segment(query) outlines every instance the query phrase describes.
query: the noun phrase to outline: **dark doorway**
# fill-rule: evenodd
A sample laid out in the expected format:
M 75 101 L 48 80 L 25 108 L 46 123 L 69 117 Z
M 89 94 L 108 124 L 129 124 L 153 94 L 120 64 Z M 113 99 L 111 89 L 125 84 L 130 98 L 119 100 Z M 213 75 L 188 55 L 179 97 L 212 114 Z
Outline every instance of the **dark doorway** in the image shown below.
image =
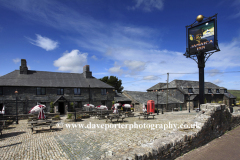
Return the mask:
M 65 110 L 64 106 L 64 102 L 59 102 L 58 111 L 59 109 L 60 114 L 64 114 L 64 110 Z

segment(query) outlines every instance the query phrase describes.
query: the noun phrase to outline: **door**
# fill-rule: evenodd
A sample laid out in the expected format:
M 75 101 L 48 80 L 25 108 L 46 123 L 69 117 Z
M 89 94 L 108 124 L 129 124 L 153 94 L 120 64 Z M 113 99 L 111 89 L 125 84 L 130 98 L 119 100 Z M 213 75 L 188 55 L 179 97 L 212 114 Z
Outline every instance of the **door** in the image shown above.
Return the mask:
M 59 102 L 58 111 L 61 113 L 59 114 L 64 114 L 65 109 L 64 104 L 64 102 Z

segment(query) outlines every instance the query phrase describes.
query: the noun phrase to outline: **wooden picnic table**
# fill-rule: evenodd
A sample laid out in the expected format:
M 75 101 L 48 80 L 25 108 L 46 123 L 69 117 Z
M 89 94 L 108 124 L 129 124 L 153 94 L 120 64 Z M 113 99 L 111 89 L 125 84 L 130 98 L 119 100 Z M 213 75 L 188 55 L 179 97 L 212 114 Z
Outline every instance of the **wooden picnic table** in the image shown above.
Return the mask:
M 147 118 L 148 119 L 151 115 L 153 118 L 153 120 L 155 115 L 151 113 L 139 113 L 141 114 L 137 116 L 139 116 L 139 120 L 142 115 L 143 118 Z
M 118 121 L 120 119 L 122 119 L 122 123 L 124 118 L 126 118 L 121 116 L 122 115 L 115 114 L 113 115 L 108 115 L 107 118 L 106 123 L 109 119 L 113 124 L 113 121 L 111 120 L 116 119 Z
M 46 120 L 32 120 L 34 121 L 30 121 L 28 122 L 29 126 L 28 128 L 32 129 L 32 133 L 35 127 L 36 128 L 50 127 L 50 131 L 52 128 L 52 126 L 55 126 L 57 122 L 58 121 Z M 37 133 L 37 130 L 36 131 Z
M 134 117 L 134 113 L 130 112 L 126 112 L 124 113 L 125 117 Z

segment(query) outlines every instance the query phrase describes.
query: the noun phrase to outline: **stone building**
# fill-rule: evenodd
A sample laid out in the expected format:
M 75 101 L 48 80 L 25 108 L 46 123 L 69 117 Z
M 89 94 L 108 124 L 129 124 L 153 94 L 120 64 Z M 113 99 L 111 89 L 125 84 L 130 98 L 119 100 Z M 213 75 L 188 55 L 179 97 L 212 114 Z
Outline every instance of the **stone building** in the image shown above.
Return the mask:
M 183 102 L 174 98 L 170 96 L 167 97 L 167 94 L 162 92 L 148 92 L 130 91 L 123 91 L 122 95 L 123 95 L 129 99 L 131 100 L 131 105 L 134 107 L 134 111 L 138 112 L 142 112 L 143 104 L 144 104 L 147 109 L 147 104 L 148 100 L 153 100 L 155 103 L 155 108 L 158 108 L 160 112 L 163 108 L 164 113 L 166 111 L 171 111 L 175 108 L 182 109 L 182 110 L 186 109 Z
M 195 107 L 198 107 L 199 103 L 199 82 L 197 81 L 177 80 L 172 80 L 168 85 L 168 87 L 166 83 L 159 83 L 148 89 L 147 90 L 148 92 L 159 91 L 166 93 L 167 93 L 167 87 L 168 89 L 168 95 L 183 102 L 187 108 L 189 105 L 191 110 Z M 216 103 L 220 102 L 224 103 L 228 105 L 235 104 L 236 97 L 229 93 L 228 93 L 226 88 L 222 87 L 220 87 L 210 82 L 206 82 L 204 83 L 205 87 L 205 102 L 208 103 L 212 103 L 212 102 Z
M 110 108 L 115 95 L 115 91 L 113 87 L 93 77 L 89 65 L 83 66 L 83 73 L 70 73 L 52 72 L 42 71 L 28 70 L 26 59 L 22 59 L 21 62 L 20 70 L 16 70 L 9 73 L 0 77 L 0 110 L 4 104 L 6 108 L 6 114 L 16 114 L 16 104 L 18 107 L 18 114 L 26 114 L 33 107 L 38 103 L 45 104 L 47 107 L 47 111 L 50 111 L 50 102 L 53 102 L 56 107 L 61 114 L 65 114 L 69 111 L 75 106 L 77 108 L 82 108 L 84 104 L 90 103 L 95 105 L 99 105 L 103 104 Z M 16 90 L 19 94 L 14 94 Z

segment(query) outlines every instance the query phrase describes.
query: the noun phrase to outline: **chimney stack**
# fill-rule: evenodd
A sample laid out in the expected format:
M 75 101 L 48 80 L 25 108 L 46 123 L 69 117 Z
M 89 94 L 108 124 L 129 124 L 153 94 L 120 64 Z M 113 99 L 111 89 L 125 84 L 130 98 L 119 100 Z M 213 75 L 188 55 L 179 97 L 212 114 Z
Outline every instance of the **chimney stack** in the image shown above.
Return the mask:
M 85 78 L 92 78 L 92 72 L 90 72 L 90 66 L 89 65 L 85 65 L 83 68 L 83 74 Z
M 27 74 L 28 70 L 26 59 L 21 59 L 20 73 L 21 74 Z

